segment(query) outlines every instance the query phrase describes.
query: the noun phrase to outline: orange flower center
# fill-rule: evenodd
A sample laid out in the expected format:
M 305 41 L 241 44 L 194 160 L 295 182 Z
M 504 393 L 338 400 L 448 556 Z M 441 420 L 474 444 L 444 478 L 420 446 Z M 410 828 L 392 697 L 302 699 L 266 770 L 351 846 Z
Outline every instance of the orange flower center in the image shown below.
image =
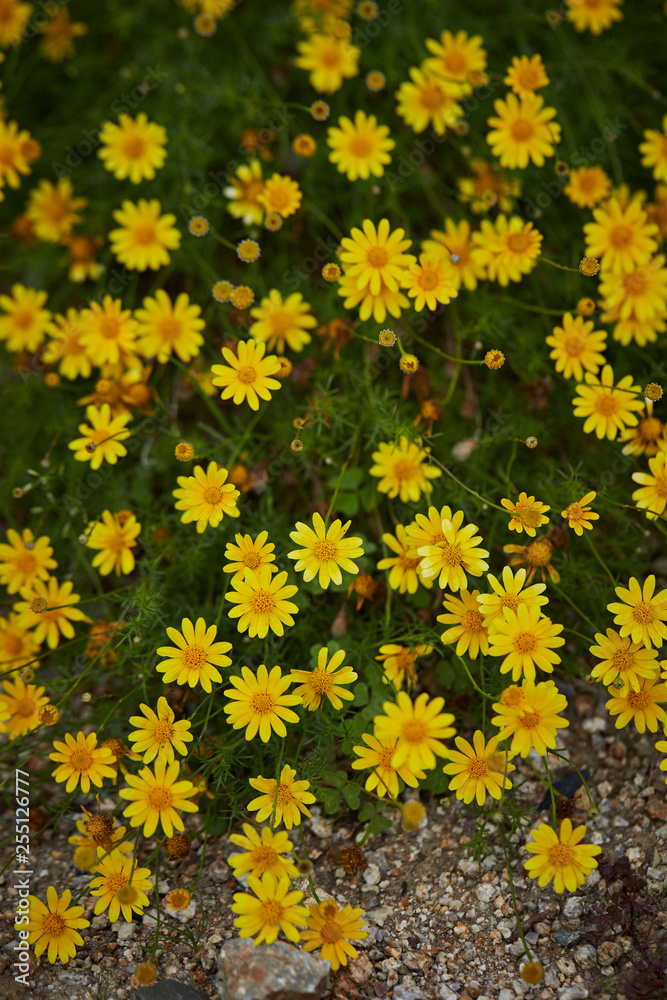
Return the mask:
M 5 634 L 3 641 L 4 651 L 13 657 L 20 653 L 22 649 L 22 641 L 17 635 Z
M 334 47 L 327 49 L 320 53 L 319 57 L 322 64 L 327 67 L 335 67 L 339 65 L 341 61 L 341 54 L 338 49 Z
M 333 944 L 339 941 L 343 937 L 343 932 L 340 926 L 333 921 L 327 921 L 320 929 L 320 935 L 324 944 Z
M 420 719 L 411 719 L 403 724 L 401 731 L 401 737 L 408 742 L 414 744 L 421 744 L 427 738 L 428 732 L 426 724 Z
M 559 843 L 550 848 L 548 855 L 549 862 L 557 868 L 564 868 L 571 864 L 575 858 L 574 852 L 571 845 Z
M 335 681 L 331 673 L 322 668 L 317 667 L 312 673 L 309 682 L 312 689 L 319 694 L 327 694 L 334 687 Z
M 601 415 L 608 417 L 616 413 L 619 407 L 619 402 L 613 392 L 607 392 L 597 397 L 595 401 L 595 407 Z
M 575 334 L 566 337 L 568 338 L 561 344 L 566 353 L 572 357 L 577 357 L 582 354 L 585 346 L 585 342 L 583 338 Z
M 257 371 L 253 366 L 248 365 L 242 366 L 237 370 L 237 377 L 240 382 L 247 385 L 251 384 L 257 380 Z
M 182 652 L 183 661 L 186 667 L 191 670 L 198 669 L 207 661 L 207 651 L 198 645 L 192 645 L 184 648 Z
M 667 499 L 667 474 L 662 476 L 656 477 L 654 488 L 657 494 L 660 499 Z
M 154 726 L 152 730 L 153 739 L 160 744 L 164 744 L 169 742 L 174 734 L 174 725 L 167 719 L 160 719 Z
M 248 568 L 252 569 L 256 569 L 260 565 L 261 561 L 261 557 L 258 553 L 254 552 L 248 552 L 244 555 L 243 560 L 243 564 Z
M 262 845 L 252 852 L 251 858 L 254 864 L 266 868 L 271 868 L 279 862 L 280 857 L 274 849 L 268 846 Z
M 209 504 L 216 505 L 222 502 L 224 494 L 218 487 L 211 486 L 204 490 L 204 501 Z
M 419 283 L 422 289 L 427 291 L 436 288 L 439 281 L 437 273 L 432 270 L 422 270 L 419 280 Z
M 120 324 L 119 324 L 118 320 L 111 318 L 106 318 L 101 320 L 98 327 L 100 335 L 108 339 L 112 339 L 118 336 Z
M 36 558 L 31 552 L 27 551 L 19 554 L 15 559 L 15 563 L 16 567 L 21 573 L 28 574 L 34 571 L 36 567 Z
M 151 810 L 155 810 L 159 812 L 169 809 L 172 804 L 172 795 L 170 790 L 163 786 L 155 785 L 150 791 L 147 797 L 147 804 Z
M 289 804 L 292 802 L 293 798 L 291 786 L 280 783 L 278 786 L 277 804 L 284 806 Z M 271 798 L 275 792 L 270 792 Z
M 432 85 L 423 88 L 420 93 L 420 99 L 423 107 L 429 110 L 435 110 L 441 107 L 445 102 L 445 95 L 439 87 Z
M 363 158 L 369 156 L 373 150 L 373 144 L 369 136 L 357 134 L 350 139 L 349 146 L 349 152 L 356 157 Z
M 634 665 L 634 656 L 626 649 L 617 649 L 614 653 L 612 659 L 612 665 L 619 673 L 630 668 Z
M 632 241 L 633 231 L 628 225 L 617 225 L 611 228 L 609 235 L 609 240 L 612 246 L 616 249 L 625 249 Z
M 289 205 L 291 198 L 291 192 L 285 187 L 272 187 L 267 194 L 272 210 L 280 212 L 279 211 Z
M 522 253 L 527 250 L 530 244 L 530 240 L 528 236 L 525 232 L 517 232 L 511 234 L 507 241 L 508 248 L 515 253 Z
M 161 336 L 167 340 L 173 341 L 180 335 L 182 328 L 181 321 L 175 317 L 171 316 L 167 316 L 162 319 L 159 327 Z
M 336 544 L 327 540 L 318 540 L 313 547 L 312 551 L 314 558 L 321 562 L 328 562 L 336 560 L 337 550 Z
M 453 73 L 460 73 L 464 72 L 467 66 L 467 61 L 464 54 L 456 51 L 448 52 L 444 57 L 444 64 L 447 70 Z
M 627 696 L 628 704 L 635 710 L 645 710 L 653 701 L 650 692 L 644 690 L 640 691 L 630 691 Z
M 522 509 L 520 504 L 517 507 L 515 514 L 525 527 L 535 528 L 540 525 L 542 521 L 542 515 L 538 508 L 534 506 L 527 507 Z
M 402 569 L 406 571 L 415 569 L 421 561 L 421 557 L 413 558 L 409 558 L 403 553 L 398 558 L 398 564 Z
M 93 758 L 90 752 L 86 748 L 75 750 L 71 755 L 69 763 L 72 769 L 82 772 L 88 771 L 93 766 Z
M 127 885 L 128 879 L 127 875 L 126 875 L 121 872 L 117 872 L 107 876 L 104 887 L 106 891 L 115 895 L 120 889 Z
M 391 762 L 395 753 L 395 747 L 387 747 L 382 749 L 379 755 L 378 765 L 377 766 L 382 768 L 394 770 L 391 765 Z
M 518 83 L 523 89 L 530 90 L 536 89 L 540 81 L 539 75 L 533 66 L 526 66 L 521 69 L 516 78 Z
M 29 698 L 25 698 L 14 702 L 14 714 L 26 718 L 32 716 L 35 710 L 36 706 L 35 702 Z
M 271 591 L 259 590 L 252 595 L 250 602 L 251 610 L 256 614 L 268 614 L 275 608 L 275 600 Z
M 446 541 L 439 546 L 441 554 L 441 560 L 444 565 L 452 567 L 460 564 L 462 560 L 462 553 L 460 547 L 457 545 L 452 545 Z
M 525 142 L 532 138 L 534 133 L 534 125 L 530 120 L 522 118 L 518 118 L 510 125 L 510 133 L 512 138 L 517 142 Z
M 519 719 L 519 723 L 523 728 L 532 729 L 538 726 L 541 722 L 541 715 L 537 712 L 525 712 Z
M 123 151 L 126 156 L 131 159 L 138 159 L 142 157 L 146 149 L 146 145 L 144 139 L 137 135 L 127 137 L 123 143 Z
M 393 472 L 396 478 L 400 480 L 410 480 L 416 477 L 418 470 L 418 466 L 412 459 L 399 459 L 394 465 Z
M 33 321 L 34 314 L 29 310 L 18 310 L 14 313 L 13 320 L 14 326 L 22 330 L 27 329 L 30 327 Z
M 645 441 L 652 441 L 656 440 L 660 437 L 662 430 L 662 424 L 656 417 L 648 417 L 640 420 L 638 427 L 638 433 Z
M 254 694 L 250 703 L 250 707 L 253 713 L 261 715 L 269 714 L 273 712 L 275 705 L 274 698 L 267 692 L 258 692 Z
M 513 640 L 516 651 L 523 653 L 529 653 L 533 651 L 537 644 L 537 638 L 532 632 L 524 632 L 515 636 Z
M 289 312 L 282 310 L 277 310 L 270 315 L 270 322 L 273 332 L 278 335 L 284 334 L 288 330 L 294 325 L 292 318 Z
M 65 921 L 61 915 L 56 913 L 50 913 L 44 918 L 42 926 L 43 932 L 47 937 L 59 937 L 66 929 L 66 925 Z
M 262 902 L 258 912 L 258 916 L 262 924 L 277 925 L 283 917 L 284 913 L 284 909 L 280 902 L 274 899 L 269 899 Z
M 484 758 L 476 755 L 475 757 L 471 758 L 467 766 L 467 769 L 471 777 L 478 778 L 482 778 L 488 776 L 488 770 L 486 762 Z
M 137 225 L 134 229 L 133 234 L 135 242 L 143 246 L 149 245 L 156 241 L 156 231 L 154 226 L 150 223 L 144 223 Z
M 367 262 L 369 266 L 376 268 L 382 268 L 388 263 L 389 257 L 387 250 L 383 247 L 372 247 L 367 254 Z
M 516 595 L 512 594 L 504 594 L 500 599 L 500 604 L 502 609 L 506 607 L 516 612 L 519 605 L 519 601 Z
M 578 502 L 576 502 L 569 505 L 567 509 L 567 516 L 569 520 L 576 521 L 580 521 L 584 519 L 584 512 Z
M 649 603 L 641 601 L 632 610 L 632 616 L 637 623 L 642 624 L 649 624 L 653 622 L 656 616 L 655 608 Z
M 634 295 L 639 295 L 643 294 L 647 287 L 649 279 L 645 270 L 637 271 L 624 277 L 623 282 L 627 293 Z
M 461 623 L 465 631 L 474 632 L 482 631 L 484 627 L 483 622 L 483 617 L 480 611 L 473 610 L 469 610 L 462 616 Z

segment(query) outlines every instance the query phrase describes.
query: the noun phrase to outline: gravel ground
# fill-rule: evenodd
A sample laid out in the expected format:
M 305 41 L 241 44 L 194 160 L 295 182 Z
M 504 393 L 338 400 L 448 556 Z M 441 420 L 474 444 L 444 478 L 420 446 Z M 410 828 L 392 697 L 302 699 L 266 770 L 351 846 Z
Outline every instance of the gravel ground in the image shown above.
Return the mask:
M 474 821 L 458 801 L 426 802 L 427 815 L 417 832 L 405 833 L 398 824 L 368 841 L 366 855 L 369 865 L 356 881 L 336 865 L 340 850 L 354 842 L 358 828 L 317 815 L 304 828 L 316 887 L 344 904 L 363 907 L 370 936 L 359 946 L 359 959 L 332 978 L 332 1000 L 385 997 L 395 1000 L 512 1000 L 520 995 L 548 1000 L 576 1000 L 590 996 L 605 1000 L 622 1000 L 622 974 L 631 968 L 632 942 L 624 937 L 596 949 L 584 936 L 590 927 L 590 905 L 608 897 L 609 888 L 596 870 L 576 896 L 558 896 L 548 887 L 542 890 L 523 875 L 524 850 L 513 848 L 512 871 L 528 943 L 545 970 L 544 980 L 533 988 L 520 978 L 525 953 L 517 935 L 508 880 L 498 836 L 490 837 L 495 852 L 476 864 L 466 846 L 475 830 Z M 647 880 L 647 890 L 658 911 L 654 929 L 667 928 L 667 808 L 664 779 L 652 736 L 640 736 L 633 730 L 616 731 L 592 689 L 581 682 L 571 700 L 570 726 L 560 737 L 575 764 L 590 771 L 589 782 L 599 814 L 589 818 L 583 788 L 575 795 L 572 823 L 587 822 L 589 840 L 601 845 L 608 860 L 627 852 L 633 870 Z M 126 1000 L 135 994 L 131 978 L 136 965 L 146 959 L 154 921 L 149 914 L 131 924 L 108 925 L 107 915 L 91 916 L 95 900 L 88 896 L 85 907 L 92 926 L 84 934 L 85 945 L 69 966 L 49 966 L 45 956 L 31 962 L 31 994 L 43 1000 L 65 995 L 69 1000 Z M 173 932 L 156 957 L 159 977 L 179 979 L 198 989 L 204 997 L 218 997 L 214 979 L 220 942 L 235 935 L 230 908 L 233 893 L 241 889 L 225 860 L 238 849 L 224 836 L 209 843 L 204 870 L 194 897 L 207 918 L 198 955 Z M 73 869 L 67 837 L 75 830 L 72 822 L 64 821 L 55 834 L 33 839 L 33 891 L 43 897 L 49 883 L 78 892 L 87 878 Z M 12 990 L 13 907 L 16 893 L 9 872 L 0 877 L 3 916 L 0 922 L 0 998 L 24 994 Z M 161 892 L 190 885 L 199 868 L 195 844 L 189 860 L 160 864 Z M 533 776 L 522 788 L 521 807 L 533 810 L 532 824 L 548 821 L 548 814 L 538 810 L 545 789 Z M 533 774 L 525 764 L 517 760 L 513 779 Z M 563 765 L 553 756 L 549 762 L 555 777 L 562 776 Z M 6 823 L 0 830 L 2 840 L 9 834 Z M 108 978 L 108 991 L 99 988 Z M 309 897 L 307 880 L 301 886 Z

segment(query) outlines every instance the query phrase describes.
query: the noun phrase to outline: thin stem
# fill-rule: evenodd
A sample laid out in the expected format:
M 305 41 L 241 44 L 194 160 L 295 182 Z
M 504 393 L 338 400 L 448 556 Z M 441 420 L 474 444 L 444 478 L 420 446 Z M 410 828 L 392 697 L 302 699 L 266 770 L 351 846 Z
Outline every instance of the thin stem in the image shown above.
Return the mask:
M 599 554 L 590 536 L 590 532 L 585 530 L 584 531 L 584 536 L 586 541 L 594 556 L 609 578 L 614 588 L 617 586 L 616 581 L 611 572 L 602 558 Z
M 579 268 L 573 268 L 565 266 L 543 256 L 538 257 L 538 262 L 544 262 L 559 269 L 573 273 L 580 274 Z
M 514 886 L 504 833 L 499 824 L 498 829 L 505 860 L 513 906 L 514 913 L 517 924 L 517 930 L 523 944 L 528 960 L 532 962 L 533 958 L 524 934 L 521 920 L 518 908 Z
M 557 831 L 556 803 L 556 799 L 551 776 L 548 764 L 548 749 L 544 757 L 544 765 L 551 798 L 552 818 L 554 830 Z
M 416 440 L 412 438 L 411 442 L 417 447 L 432 461 L 437 465 L 460 486 L 469 493 L 486 504 L 505 514 L 507 513 L 504 508 L 492 502 L 474 490 L 470 488 L 456 477 L 452 472 Z
M 484 699 L 489 699 L 492 697 L 489 695 L 480 688 L 472 676 L 469 669 L 467 664 L 462 657 L 458 656 L 459 661 L 463 664 L 465 670 L 472 684 L 476 691 L 482 695 Z

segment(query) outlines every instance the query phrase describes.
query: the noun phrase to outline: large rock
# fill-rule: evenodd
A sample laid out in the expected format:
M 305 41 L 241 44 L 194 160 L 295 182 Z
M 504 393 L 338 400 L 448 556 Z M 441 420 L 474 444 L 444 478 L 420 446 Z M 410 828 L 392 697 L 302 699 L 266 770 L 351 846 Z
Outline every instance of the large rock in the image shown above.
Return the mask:
M 224 944 L 219 954 L 216 984 L 221 1000 L 319 1000 L 324 996 L 329 984 L 330 963 L 303 951 L 294 945 L 277 941 L 272 944 L 262 944 L 255 947 L 251 940 L 233 939 Z

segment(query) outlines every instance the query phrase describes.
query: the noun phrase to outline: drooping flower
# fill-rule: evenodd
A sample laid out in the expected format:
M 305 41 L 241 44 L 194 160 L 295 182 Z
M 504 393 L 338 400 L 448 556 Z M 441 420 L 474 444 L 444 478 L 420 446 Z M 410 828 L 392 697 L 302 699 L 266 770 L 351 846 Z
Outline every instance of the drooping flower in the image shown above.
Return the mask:
M 528 497 L 525 492 L 521 492 L 517 501 L 513 502 L 505 498 L 501 499 L 501 505 L 513 514 L 507 527 L 520 533 L 525 530 L 526 534 L 533 537 L 536 535 L 536 528 L 548 523 L 549 518 L 544 513 L 552 508 L 536 500 L 534 496 Z
M 54 886 L 49 886 L 47 890 L 46 905 L 31 893 L 28 897 L 29 906 L 28 941 L 34 948 L 35 957 L 39 957 L 46 949 L 49 963 L 53 965 L 58 957 L 64 965 L 76 956 L 76 946 L 81 947 L 85 944 L 78 931 L 90 926 L 90 922 L 82 916 L 84 909 L 83 905 L 70 906 L 72 895 L 71 890 L 65 890 L 60 898 Z M 30 5 L 21 5 L 30 9 Z
M 524 864 L 530 878 L 538 878 L 538 885 L 542 888 L 552 881 L 555 893 L 559 894 L 566 890 L 573 893 L 579 885 L 583 885 L 587 876 L 598 866 L 594 857 L 602 851 L 600 846 L 580 843 L 586 833 L 586 828 L 583 824 L 573 830 L 570 818 L 564 818 L 561 823 L 559 835 L 547 824 L 540 824 L 538 828 L 532 831 L 532 840 L 526 844 L 526 850 L 533 854 Z
M 100 131 L 99 138 L 101 145 L 97 155 L 103 162 L 106 169 L 114 174 L 115 178 L 119 180 L 129 179 L 134 185 L 144 180 L 152 180 L 157 170 L 163 167 L 166 156 L 167 131 L 164 127 L 148 120 L 146 112 L 139 112 L 135 119 L 126 114 L 120 114 L 118 124 L 108 121 L 104 122 Z
M 126 778 L 128 787 L 120 789 L 119 796 L 130 801 L 122 814 L 128 818 L 131 827 L 143 826 L 143 837 L 148 838 L 154 834 L 159 824 L 167 837 L 172 837 L 175 828 L 180 831 L 184 831 L 184 824 L 179 812 L 197 812 L 199 807 L 191 800 L 196 793 L 196 788 L 190 780 L 179 780 L 180 763 L 176 761 L 170 763 L 158 756 L 152 771 L 149 767 L 142 768 L 137 776 L 127 773 Z
M 109 747 L 97 746 L 97 735 L 93 732 L 86 736 L 80 731 L 75 738 L 69 733 L 65 733 L 65 741 L 54 741 L 53 745 L 56 752 L 50 754 L 49 759 L 59 763 L 52 775 L 57 783 L 66 782 L 65 791 L 68 793 L 74 790 L 80 782 L 81 791 L 87 794 L 90 790 L 91 784 L 101 788 L 105 777 L 114 778 L 114 771 L 111 765 L 113 757 Z
M 449 789 L 455 792 L 457 798 L 468 804 L 475 799 L 480 808 L 484 803 L 488 794 L 497 799 L 501 798 L 502 790 L 512 788 L 512 783 L 507 777 L 508 772 L 515 770 L 515 766 L 509 762 L 511 754 L 498 750 L 499 736 L 493 737 L 486 742 L 482 731 L 476 730 L 473 736 L 473 745 L 463 738 L 457 736 L 454 741 L 458 750 L 446 749 L 444 757 L 451 762 L 443 766 L 444 773 L 452 776 L 449 780 Z
M 615 614 L 614 623 L 620 626 L 620 636 L 630 636 L 633 642 L 642 643 L 649 648 L 653 646 L 660 648 L 667 637 L 667 589 L 655 593 L 656 579 L 654 575 L 648 575 L 642 587 L 635 577 L 630 577 L 627 588 L 617 587 L 614 591 L 621 601 L 608 604 L 606 609 Z
M 336 164 L 338 172 L 345 174 L 350 181 L 355 181 L 360 178 L 366 181 L 370 176 L 381 177 L 384 173 L 384 167 L 392 161 L 389 153 L 395 146 L 395 141 L 389 137 L 389 127 L 385 125 L 378 125 L 376 115 L 367 116 L 363 110 L 357 110 L 353 120 L 345 116 L 341 116 L 338 121 L 338 127 L 329 127 L 328 132 L 327 144 L 331 150 L 328 158 L 330 162 Z
M 240 512 L 236 504 L 240 491 L 227 481 L 228 471 L 212 460 L 205 469 L 197 465 L 192 476 L 177 476 L 179 488 L 173 491 L 173 496 L 177 498 L 174 508 L 184 511 L 180 520 L 185 524 L 195 521 L 197 532 L 201 535 L 209 524 L 214 528 L 218 526 L 225 515 L 229 517 L 240 517 Z
M 442 474 L 441 470 L 430 464 L 424 464 L 428 459 L 428 449 L 421 449 L 405 437 L 401 437 L 397 444 L 390 442 L 379 442 L 377 451 L 372 454 L 374 464 L 369 471 L 371 475 L 378 477 L 380 481 L 377 485 L 378 492 L 385 493 L 391 498 L 398 496 L 403 503 L 410 501 L 417 502 L 422 493 L 430 494 L 432 487 L 428 480 L 439 478 Z
M 391 683 L 397 691 L 401 690 L 405 681 L 408 691 L 412 688 L 416 680 L 416 662 L 419 657 L 431 655 L 433 648 L 430 644 L 419 644 L 413 647 L 392 643 L 380 645 L 379 654 L 375 658 L 383 666 L 383 675 L 382 679 L 384 683 Z
M 357 959 L 358 953 L 349 941 L 363 939 L 368 936 L 362 916 L 363 910 L 359 908 L 353 908 L 348 905 L 339 910 L 338 905 L 332 898 L 316 903 L 311 903 L 305 920 L 307 929 L 301 932 L 300 937 L 303 942 L 303 951 L 310 952 L 320 947 L 322 959 L 331 963 L 332 971 L 336 971 L 342 966 L 347 966 L 348 958 Z
M 137 547 L 136 540 L 142 529 L 134 514 L 126 511 L 115 513 L 105 509 L 97 521 L 90 525 L 86 543 L 88 548 L 99 550 L 92 562 L 93 567 L 99 567 L 100 575 L 109 575 L 114 569 L 117 575 L 131 573 L 135 566 L 135 559 L 132 549 Z
M 114 211 L 113 216 L 120 227 L 109 231 L 109 237 L 114 255 L 119 262 L 129 268 L 143 271 L 147 269 L 156 270 L 170 262 L 169 250 L 175 250 L 180 246 L 181 234 L 174 226 L 177 218 L 172 214 L 161 214 L 161 203 L 155 199 L 148 201 L 141 197 L 136 204 L 128 200 L 123 201 L 121 209 Z
M 256 819 L 259 824 L 272 817 L 271 826 L 276 827 L 283 822 L 288 830 L 301 824 L 301 816 L 312 817 L 307 807 L 316 801 L 315 796 L 308 789 L 311 783 L 307 780 L 295 781 L 296 770 L 288 765 L 283 765 L 279 781 L 260 776 L 249 779 L 250 785 L 261 793 L 246 806 L 249 811 L 257 811 Z
M 222 707 L 228 717 L 227 721 L 235 729 L 245 729 L 245 740 L 250 741 L 258 734 L 263 743 L 268 742 L 273 730 L 280 738 L 285 738 L 287 732 L 284 722 L 299 722 L 299 716 L 289 707 L 301 704 L 300 695 L 285 693 L 292 682 L 291 675 L 283 676 L 280 666 L 274 666 L 269 673 L 265 665 L 260 664 L 255 674 L 246 666 L 241 667 L 242 677 L 230 675 L 229 680 L 233 687 L 225 689 L 224 694 L 231 701 Z
M 350 684 L 358 678 L 358 674 L 348 665 L 343 666 L 347 654 L 343 650 L 339 650 L 330 657 L 328 647 L 322 647 L 318 652 L 317 667 L 313 670 L 291 669 L 291 680 L 299 685 L 292 691 L 309 711 L 314 711 L 320 708 L 325 700 L 329 700 L 335 709 L 340 709 L 344 706 L 341 699 L 353 700 L 355 694 L 340 685 Z
M 206 693 L 212 692 L 212 681 L 218 683 L 222 681 L 222 676 L 217 668 L 230 666 L 233 660 L 225 654 L 233 648 L 230 642 L 214 642 L 217 634 L 217 624 L 212 624 L 207 628 L 204 618 L 199 617 L 194 626 L 189 618 L 183 618 L 180 633 L 176 628 L 166 627 L 167 635 L 175 645 L 171 647 L 161 647 L 157 649 L 158 656 L 167 657 L 156 666 L 157 671 L 164 674 L 163 682 L 167 684 L 175 683 L 181 685 L 187 684 L 192 688 L 199 684 Z
M 395 756 L 392 760 L 392 765 L 397 768 L 407 762 L 412 769 L 433 769 L 436 765 L 436 755 L 443 756 L 445 747 L 442 741 L 455 734 L 455 730 L 451 725 L 454 721 L 454 715 L 442 712 L 445 702 L 444 698 L 438 697 L 429 700 L 429 695 L 425 692 L 419 695 L 414 702 L 406 692 L 398 691 L 396 703 L 383 702 L 384 714 L 373 718 L 375 736 L 380 740 L 396 738 L 397 743 Z
M 247 886 L 255 895 L 254 897 L 247 893 L 235 893 L 231 910 L 240 915 L 234 922 L 241 938 L 255 937 L 254 945 L 264 942 L 271 944 L 276 940 L 281 929 L 287 938 L 294 943 L 299 942 L 300 936 L 296 926 L 304 927 L 307 911 L 305 907 L 298 905 L 303 898 L 303 893 L 295 890 L 291 891 L 291 881 L 285 873 L 278 878 L 271 872 L 266 872 L 260 880 L 253 875 L 248 875 Z
M 225 598 L 236 605 L 228 612 L 229 618 L 240 618 L 237 625 L 239 633 L 247 631 L 249 636 L 263 638 L 268 634 L 269 629 L 281 637 L 284 633 L 284 625 L 294 626 L 294 615 L 300 609 L 288 599 L 297 593 L 298 587 L 286 584 L 288 574 L 285 570 L 272 577 L 269 567 L 263 566 L 257 571 L 247 569 L 244 580 L 231 581 L 232 590 L 225 594 Z
M 501 167 L 526 169 L 530 159 L 538 168 L 544 165 L 545 157 L 552 156 L 560 139 L 560 125 L 552 121 L 557 112 L 555 108 L 544 106 L 544 98 L 533 93 L 527 93 L 521 98 L 510 92 L 505 99 L 497 98 L 494 102 L 495 115 L 487 120 L 492 129 L 486 137 L 494 155 L 499 159 Z
M 222 346 L 222 353 L 227 365 L 213 365 L 211 369 L 213 385 L 222 387 L 221 399 L 231 399 L 236 406 L 246 401 L 253 410 L 259 410 L 259 400 L 270 400 L 272 392 L 280 389 L 282 385 L 278 379 L 270 377 L 280 370 L 280 359 L 275 355 L 265 355 L 266 344 L 252 340 L 237 342 L 236 353 L 228 347 Z

